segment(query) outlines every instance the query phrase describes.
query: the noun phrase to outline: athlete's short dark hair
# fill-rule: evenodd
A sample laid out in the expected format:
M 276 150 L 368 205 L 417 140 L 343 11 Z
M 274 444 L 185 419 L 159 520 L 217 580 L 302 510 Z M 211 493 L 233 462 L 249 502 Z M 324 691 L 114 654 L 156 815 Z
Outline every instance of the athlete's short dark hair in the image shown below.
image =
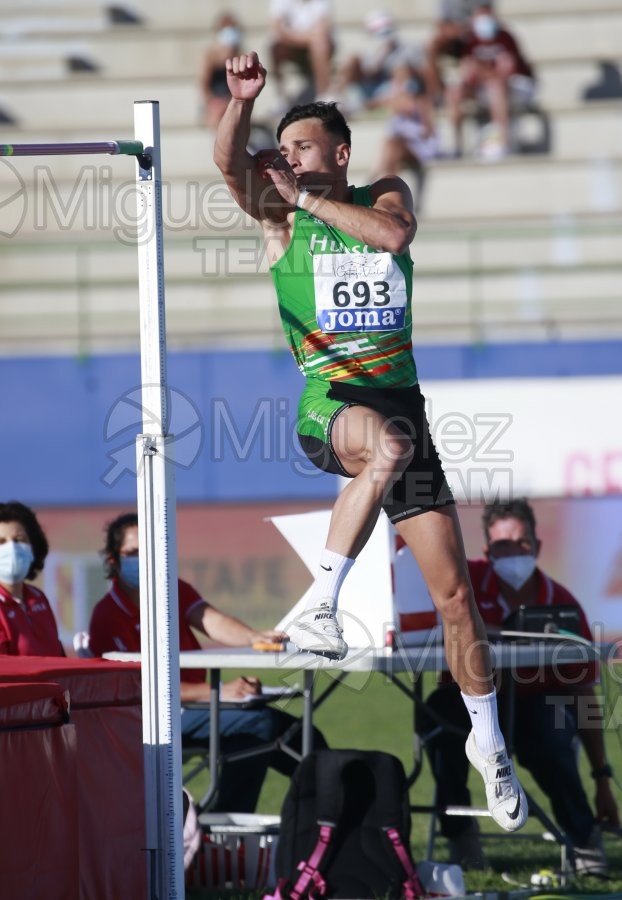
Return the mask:
M 351 146 L 351 131 L 343 115 L 337 107 L 336 102 L 329 102 L 317 101 L 307 104 L 294 106 L 280 121 L 277 128 L 276 135 L 279 141 L 285 128 L 295 122 L 310 118 L 316 118 L 320 120 L 327 131 L 341 142 Z

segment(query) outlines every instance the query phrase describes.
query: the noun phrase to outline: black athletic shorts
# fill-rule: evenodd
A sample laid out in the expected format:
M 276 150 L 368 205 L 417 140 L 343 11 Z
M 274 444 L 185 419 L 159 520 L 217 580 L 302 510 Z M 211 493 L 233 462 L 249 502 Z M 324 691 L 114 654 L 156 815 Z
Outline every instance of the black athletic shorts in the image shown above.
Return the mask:
M 387 516 L 394 523 L 430 510 L 454 503 L 453 495 L 445 477 L 441 462 L 431 437 L 425 409 L 425 400 L 418 385 L 406 388 L 389 388 L 381 389 L 362 387 L 343 382 L 330 382 L 325 397 L 340 403 L 328 426 L 328 441 L 324 442 L 315 435 L 298 432 L 301 447 L 310 460 L 320 469 L 327 472 L 352 477 L 344 469 L 335 453 L 329 436 L 337 414 L 345 407 L 355 405 L 366 406 L 380 413 L 411 438 L 414 448 L 413 459 L 400 478 L 392 487 L 383 504 Z

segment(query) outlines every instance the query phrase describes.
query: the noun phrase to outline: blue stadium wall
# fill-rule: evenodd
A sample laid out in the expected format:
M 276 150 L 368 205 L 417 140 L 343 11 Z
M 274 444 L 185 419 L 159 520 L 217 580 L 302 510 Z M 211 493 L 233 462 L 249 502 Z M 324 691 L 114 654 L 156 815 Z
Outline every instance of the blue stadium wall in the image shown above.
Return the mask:
M 135 503 L 135 434 L 141 430 L 140 361 L 137 353 L 76 358 L 61 357 L 5 358 L 0 361 L 4 422 L 0 454 L 4 498 L 14 497 L 39 507 Z M 313 469 L 301 454 L 295 436 L 295 411 L 302 380 L 288 351 L 204 352 L 170 353 L 169 370 L 171 421 L 169 430 L 176 435 L 176 481 L 178 501 L 188 503 L 256 502 L 282 499 L 319 500 L 334 497 L 336 480 Z M 416 352 L 424 393 L 426 380 L 542 376 L 610 375 L 622 373 L 622 342 L 426 346 Z

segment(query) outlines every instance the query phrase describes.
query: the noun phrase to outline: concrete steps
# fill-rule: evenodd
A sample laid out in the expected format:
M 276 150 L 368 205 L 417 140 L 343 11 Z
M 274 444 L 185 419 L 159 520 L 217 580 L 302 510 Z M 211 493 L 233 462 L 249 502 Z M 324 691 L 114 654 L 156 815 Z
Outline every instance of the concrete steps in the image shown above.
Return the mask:
M 553 230 L 531 223 L 512 227 L 455 232 L 423 224 L 412 248 L 415 265 L 414 311 L 416 341 L 471 340 L 476 332 L 481 340 L 555 337 L 622 336 L 619 298 L 622 294 L 622 273 L 619 265 L 620 223 L 610 219 L 592 223 L 591 229 L 563 220 Z M 91 351 L 136 347 L 138 340 L 138 302 L 135 248 L 120 244 L 76 245 L 67 240 L 56 246 L 49 241 L 40 246 L 17 244 L 0 254 L 0 352 L 25 352 L 33 346 L 33 321 L 37 322 L 36 332 L 48 348 L 89 347 Z M 231 234 L 226 245 L 216 233 L 191 242 L 170 235 L 165 241 L 167 324 L 170 346 L 177 348 L 211 345 L 280 347 L 282 343 L 273 289 L 257 232 Z
M 622 6 L 618 0 L 548 0 L 504 0 L 502 11 L 539 73 L 539 101 L 551 118 L 552 144 L 550 155 L 511 157 L 495 165 L 445 159 L 430 166 L 418 233 L 412 250 L 415 263 L 415 341 L 622 337 L 621 296 L 622 119 L 619 102 L 584 103 L 583 90 L 597 80 L 599 58 L 622 62 Z M 233 205 L 212 162 L 213 134 L 200 127 L 199 71 L 216 9 L 202 0 L 137 0 L 124 6 L 145 24 L 113 24 L 109 6 L 99 0 L 29 0 L 0 9 L 0 108 L 15 115 L 17 125 L 0 125 L 0 143 L 132 138 L 134 100 L 159 98 L 163 132 L 166 298 L 170 347 L 283 347 L 272 285 L 262 256 L 258 228 Z M 138 325 L 133 162 L 124 158 L 0 159 L 0 353 L 83 352 L 138 348 Z M 368 180 L 383 137 L 384 120 L 370 116 L 352 119 L 354 150 L 350 174 L 354 184 Z M 343 0 L 336 0 L 340 60 L 365 46 L 361 20 L 377 3 L 367 0 L 355 9 Z M 423 41 L 430 35 L 437 0 L 392 3 L 405 37 Z M 266 52 L 266 4 L 236 0 L 236 12 L 247 27 L 247 44 Z M 269 122 L 275 98 L 270 82 L 257 104 L 257 115 Z M 82 74 L 71 70 L 67 60 L 73 55 L 90 60 L 100 71 Z M 446 147 L 452 146 L 448 124 L 441 113 L 438 125 Z M 534 127 L 526 117 L 520 128 Z
M 622 279 L 615 277 L 615 264 L 545 267 L 526 260 L 520 267 L 505 269 L 499 267 L 431 273 L 424 261 L 426 250 L 422 248 L 414 251 L 416 270 L 416 297 L 418 310 L 456 304 L 456 309 L 468 306 L 477 291 L 481 306 L 515 304 L 546 308 L 547 304 L 555 304 L 560 297 L 566 302 L 583 303 L 588 316 L 593 295 L 606 303 L 619 303 Z M 108 292 L 107 310 L 124 309 L 126 304 L 119 299 L 119 293 L 127 289 L 134 291 L 137 279 L 137 272 L 96 273 L 97 265 L 89 272 L 93 277 L 92 281 L 71 278 L 71 260 L 42 267 L 40 259 L 26 277 L 14 281 L 17 267 L 9 268 L 6 279 L 4 261 L 0 262 L 3 274 L 3 283 L 0 292 L 3 298 L 3 313 L 19 311 L 20 295 L 35 298 L 40 288 L 63 293 L 66 297 L 60 305 L 54 304 L 55 313 L 74 309 L 73 297 L 91 298 L 93 309 L 97 308 L 95 301 L 102 291 Z M 233 307 L 253 308 L 258 302 L 261 309 L 272 306 L 274 296 L 271 287 L 264 296 L 263 284 L 270 286 L 270 278 L 263 265 L 258 272 L 233 265 L 225 276 L 204 275 L 197 264 L 194 272 L 176 272 L 171 262 L 175 255 L 167 252 L 165 268 L 167 283 L 183 308 L 189 311 L 198 306 L 215 290 Z M 47 301 L 42 299 L 35 302 L 37 313 L 45 309 Z
M 90 46 L 80 39 L 72 40 L 63 39 L 58 41 L 51 40 L 0 42 L 0 83 L 7 85 L 12 82 L 27 82 L 58 81 L 66 79 L 72 72 L 83 71 L 89 67 L 95 69 Z
M 551 116 L 551 155 L 537 156 L 540 164 L 609 158 L 616 160 L 622 159 L 622 117 L 618 102 L 600 101 L 577 108 L 560 109 Z M 219 176 L 212 162 L 213 132 L 202 127 L 190 126 L 172 127 L 169 112 L 173 105 L 170 97 L 160 99 L 162 126 L 162 146 L 164 173 L 168 178 L 203 179 Z M 12 125 L 0 125 L 0 142 L 12 143 L 27 142 L 96 140 L 133 137 L 133 99 L 126 95 L 120 107 L 117 124 L 108 126 L 83 123 L 67 129 L 37 127 L 29 130 Z M 361 117 L 350 120 L 353 134 L 353 167 L 364 177 L 373 169 L 384 133 L 384 120 L 379 117 Z M 33 161 L 13 159 L 10 163 L 26 175 L 35 166 L 49 166 L 59 180 L 75 176 L 85 162 L 83 157 L 77 164 L 75 159 L 59 157 L 53 161 L 43 158 Z M 438 116 L 438 126 L 442 146 L 448 149 L 453 145 L 449 124 L 444 116 Z M 115 172 L 132 172 L 123 161 L 104 158 L 100 160 L 86 160 L 89 165 L 111 164 Z M 504 162 L 502 166 L 532 166 L 534 159 L 519 155 Z M 521 133 L 531 129 L 535 135 L 540 126 L 528 116 L 519 121 L 518 126 Z M 458 162 L 443 161 L 445 168 L 455 166 L 459 172 L 472 163 L 466 159 Z M 265 134 L 255 139 L 267 145 L 273 134 L 272 128 L 267 126 Z M 474 128 L 467 123 L 466 131 L 467 143 Z M 6 178 L 0 167 L 0 184 Z
M 88 131 L 128 133 L 133 127 L 133 101 L 144 99 L 157 99 L 160 103 L 163 130 L 202 131 L 201 97 L 197 77 L 163 76 L 156 78 L 139 78 L 127 76 L 103 76 L 100 72 L 70 73 L 71 57 L 97 66 L 101 62 L 84 47 L 74 46 L 72 51 L 67 44 L 65 56 L 50 56 L 41 61 L 25 60 L 23 66 L 24 73 L 37 66 L 43 66 L 49 74 L 43 79 L 4 80 L 0 85 L 0 107 L 10 112 L 16 121 L 13 126 L 0 125 L 0 140 L 18 142 L 21 136 L 40 132 L 65 140 L 61 135 L 78 131 L 81 135 Z M 571 114 L 587 116 L 586 140 L 590 138 L 590 129 L 598 112 L 608 116 L 614 128 L 619 119 L 619 101 L 601 101 L 583 102 L 582 96 L 585 89 L 598 80 L 598 70 L 595 62 L 554 63 L 542 69 L 538 102 L 555 126 Z M 272 114 L 277 100 L 273 86 L 268 86 L 256 103 L 256 119 L 273 128 Z M 439 127 L 442 135 L 448 131 L 445 114 L 441 109 L 438 115 Z M 72 109 L 71 119 L 59 119 L 58 108 Z M 11 59 L 3 59 L 0 51 L 0 70 L 12 67 Z M 572 143 L 575 155 L 580 155 L 583 151 L 574 134 Z M 383 120 L 378 113 L 370 127 Z M 352 118 L 352 124 L 369 120 Z
M 179 0 L 174 5 L 165 0 L 123 0 L 115 5 L 135 14 L 148 24 L 164 27 L 177 27 L 183 24 L 203 30 L 209 29 L 221 7 L 207 4 L 202 0 Z M 513 23 L 522 17 L 537 19 L 544 17 L 565 17 L 572 13 L 585 14 L 586 10 L 595 15 L 619 11 L 617 0 L 596 0 L 586 8 L 586 0 L 547 0 L 546 5 L 539 0 L 503 0 L 502 15 L 506 21 Z M 25 18 L 48 16 L 58 20 L 70 15 L 103 14 L 113 4 L 95 0 L 28 0 L 0 13 L 0 25 L 4 16 Z M 392 0 L 391 11 L 402 22 L 416 22 L 429 28 L 437 17 L 438 0 L 419 0 L 414 4 L 408 0 Z M 363 0 L 354 7 L 348 0 L 334 0 L 334 21 L 338 27 L 352 26 L 362 21 L 367 12 L 378 7 L 374 0 Z M 253 0 L 236 0 L 235 12 L 247 29 L 265 27 L 268 6 Z
M 0 60 L 3 47 L 10 46 L 10 51 L 17 64 L 2 87 L 7 91 L 12 80 L 36 74 L 36 67 L 26 67 L 20 73 L 20 57 L 36 58 L 37 48 L 45 59 L 55 41 L 62 53 L 66 44 L 80 35 L 90 58 L 106 73 L 121 78 L 151 73 L 154 58 L 158 60 L 158 78 L 178 77 L 197 78 L 206 45 L 211 38 L 214 13 L 212 7 L 201 0 L 183 0 L 178 4 L 142 2 L 119 5 L 141 20 L 139 25 L 115 24 L 111 14 L 112 4 L 91 1 L 83 3 L 29 3 L 18 8 L 9 6 L 0 9 Z M 622 60 L 622 8 L 617 2 L 603 2 L 586 5 L 585 0 L 557 0 L 544 6 L 532 0 L 515 0 L 504 4 L 503 14 L 536 67 L 543 83 L 542 100 L 547 103 L 560 101 L 547 89 L 544 69 L 554 63 L 573 61 L 592 68 L 597 59 Z M 371 45 L 362 25 L 365 12 L 374 7 L 372 0 L 355 11 L 343 0 L 335 4 L 335 22 L 337 33 L 337 63 Z M 436 11 L 436 0 L 409 4 L 401 0 L 391 6 L 400 21 L 400 33 L 408 40 L 422 45 L 429 39 Z M 258 49 L 265 57 L 269 41 L 265 5 L 245 0 L 238 0 L 236 11 L 245 26 L 245 47 Z
M 586 300 L 561 297 L 547 303 L 506 302 L 468 305 L 457 302 L 416 304 L 414 338 L 416 343 L 524 340 L 622 338 L 622 325 L 609 299 L 590 296 L 588 309 Z M 30 297 L 27 304 L 21 302 L 15 309 L 3 307 L 0 317 L 0 353 L 55 353 L 106 352 L 137 349 L 139 344 L 137 289 L 115 288 L 120 308 L 112 308 L 105 289 L 93 289 L 86 297 L 53 291 Z M 194 347 L 285 348 L 271 287 L 265 289 L 270 292 L 262 306 L 249 307 L 240 298 L 243 292 L 232 287 L 223 293 L 220 289 L 202 293 L 200 305 L 185 302 L 182 289 L 168 287 L 167 292 L 167 334 L 170 349 L 180 350 Z M 253 286 L 253 295 L 259 299 L 258 286 Z M 67 307 L 57 308 L 60 300 L 67 302 Z M 36 316 L 37 328 L 33 331 L 33 320 Z
M 56 27 L 33 35 L 12 37 L 9 44 L 15 57 L 47 52 L 50 47 L 60 47 L 79 37 L 106 73 L 119 77 L 151 71 L 154 55 L 158 60 L 158 76 L 188 76 L 196 72 L 210 39 L 210 33 L 192 26 L 165 28 L 154 26 L 109 27 L 100 21 L 95 27 L 69 29 L 65 32 Z M 601 58 L 616 60 L 621 58 L 619 39 L 621 30 L 622 12 L 602 14 L 605 20 L 601 26 L 599 18 L 577 17 L 563 26 L 565 46 L 559 46 L 556 34 L 561 25 L 558 18 L 513 20 L 512 25 L 529 57 L 540 70 L 542 66 L 573 60 L 588 62 Z M 337 64 L 353 54 L 373 49 L 373 45 L 359 23 L 339 27 L 336 55 Z M 245 31 L 244 48 L 255 50 L 267 60 L 270 38 L 263 21 L 257 28 Z M 404 39 L 423 46 L 430 37 L 428 27 L 405 22 L 399 27 Z
M 457 341 L 531 340 L 585 338 L 622 338 L 618 298 L 594 294 L 594 281 L 587 279 L 581 296 L 556 295 L 546 299 L 534 296 L 530 288 L 521 296 L 500 294 L 483 299 L 460 296 L 425 297 L 426 280 L 416 282 L 414 338 L 417 343 Z M 63 352 L 106 352 L 123 349 L 137 349 L 139 342 L 138 295 L 136 285 L 113 285 L 93 285 L 83 289 L 58 289 L 47 287 L 38 291 L 20 292 L 8 303 L 5 291 L 0 294 L 2 302 L 0 317 L 0 353 Z M 224 282 L 202 285 L 200 289 L 168 282 L 166 293 L 168 342 L 171 349 L 195 347 L 284 347 L 272 286 L 268 279 L 251 283 L 231 278 Z
M 71 5 L 59 4 L 42 4 L 37 6 L 4 4 L 0 9 L 0 37 L 4 40 L 14 40 L 33 35 L 66 34 L 81 34 L 104 29 L 110 26 L 111 20 L 105 4 L 86 3 Z
M 161 115 L 170 128 L 198 123 L 197 97 L 184 78 L 157 79 L 145 77 L 102 80 L 93 75 L 76 77 L 60 82 L 17 82 L 10 86 L 0 85 L 0 106 L 12 112 L 19 122 L 28 122 L 39 130 L 58 129 L 60 108 L 72 111 L 63 118 L 74 128 L 105 131 L 122 127 L 124 131 L 133 130 L 133 104 L 135 100 L 156 99 L 160 101 Z
M 510 162 L 503 166 L 468 167 L 461 169 L 455 166 L 435 166 L 427 185 L 424 201 L 431 220 L 438 218 L 450 219 L 456 222 L 476 217 L 502 220 L 508 216 L 540 217 L 570 214 L 578 216 L 600 213 L 612 213 L 620 209 L 622 204 L 622 167 L 619 160 L 596 160 L 592 162 L 542 162 L 534 158 L 531 164 Z
M 47 287 L 36 290 L 30 289 L 11 295 L 4 291 L 0 293 L 0 353 L 60 352 L 66 353 L 137 349 L 139 344 L 138 290 L 136 284 L 127 283 L 110 286 L 104 284 L 90 285 L 84 288 L 75 285 L 61 288 Z M 250 293 L 229 282 L 225 287 L 215 282 L 198 290 L 174 284 L 169 285 L 166 292 L 167 332 L 171 348 L 207 345 L 241 347 L 282 345 L 270 284 L 267 280 L 264 285 L 255 284 Z M 38 326 L 33 330 L 33 320 Z
M 613 215 L 622 211 L 622 158 L 595 155 L 592 159 L 511 158 L 495 165 L 466 161 L 439 161 L 429 167 L 424 194 L 422 218 L 431 223 L 439 221 L 468 224 L 472 220 L 493 222 L 521 218 L 548 219 L 563 216 Z M 48 161 L 0 160 L 0 188 L 4 192 L 5 214 L 2 231 L 6 234 L 16 230 L 23 239 L 46 231 L 50 238 L 60 234 L 77 237 L 84 233 L 97 240 L 100 229 L 112 229 L 117 236 L 131 238 L 136 224 L 133 163 L 129 160 L 105 160 L 99 165 L 91 161 L 81 162 L 72 177 L 69 160 L 59 169 Z M 246 219 L 234 203 L 206 155 L 204 171 L 194 174 L 189 166 L 185 177 L 165 170 L 163 189 L 164 218 L 173 233 L 197 236 L 216 230 L 221 236 L 243 227 Z M 350 174 L 352 183 L 366 183 L 373 158 L 360 159 L 354 154 Z
M 13 111 L 18 127 L 26 131 L 44 127 L 59 128 L 59 123 L 49 121 L 49 116 L 42 117 L 39 99 L 42 90 L 52 104 L 65 95 L 70 85 L 69 94 L 83 95 L 84 101 L 89 105 L 91 96 L 102 110 L 102 126 L 119 127 L 127 118 L 123 107 L 115 105 L 115 91 L 126 86 L 130 79 L 144 95 L 162 100 L 170 94 L 171 83 L 176 92 L 174 112 L 169 115 L 168 125 L 178 127 L 195 127 L 201 125 L 201 96 L 199 86 L 199 75 L 204 47 L 195 39 L 193 48 L 173 41 L 169 38 L 157 38 L 153 45 L 146 41 L 114 40 L 115 66 L 110 69 L 107 55 L 87 42 L 73 43 L 65 40 L 56 44 L 48 42 L 27 53 L 16 53 L 13 47 L 0 47 L 0 96 L 2 104 Z M 542 62 L 538 68 L 538 104 L 552 116 L 564 111 L 589 109 L 591 105 L 582 99 L 585 89 L 599 80 L 598 62 L 591 58 Z M 148 60 L 156 52 L 158 59 L 158 77 L 147 82 L 136 78 L 135 73 L 138 59 L 144 54 L 145 62 L 139 66 L 142 71 L 148 70 Z M 257 106 L 257 113 L 269 119 L 277 99 L 270 81 Z M 86 75 L 80 74 L 80 65 L 94 69 Z M 135 91 L 125 91 L 124 97 L 139 98 Z M 83 100 L 79 99 L 79 110 L 83 108 Z
M 537 271 L 549 277 L 584 271 L 590 276 L 609 273 L 619 267 L 621 224 L 618 217 L 598 217 L 587 222 L 568 216 L 560 216 L 557 220 L 486 224 L 482 221 L 465 223 L 460 227 L 434 223 L 423 217 L 411 249 L 418 280 L 424 277 L 431 282 L 454 278 L 470 281 Z M 87 283 L 95 281 L 111 286 L 135 282 L 137 276 L 136 245 L 125 235 L 108 230 L 89 240 L 83 234 L 52 236 L 48 230 L 38 239 L 26 241 L 20 236 L 0 241 L 0 291 L 17 291 L 43 285 L 65 288 L 74 282 Z M 215 227 L 179 234 L 169 227 L 165 232 L 165 270 L 168 281 L 193 284 L 232 277 L 263 280 L 268 274 L 260 231 L 257 226 L 244 229 L 232 222 L 226 233 Z

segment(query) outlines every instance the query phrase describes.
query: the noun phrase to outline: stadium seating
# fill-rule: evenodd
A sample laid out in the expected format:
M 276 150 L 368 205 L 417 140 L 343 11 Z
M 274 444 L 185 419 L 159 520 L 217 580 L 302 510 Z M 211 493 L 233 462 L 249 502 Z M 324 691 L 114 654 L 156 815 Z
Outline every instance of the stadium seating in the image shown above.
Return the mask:
M 622 8 L 605 0 L 552 0 L 544 6 L 535 0 L 504 0 L 499 7 L 538 69 L 538 100 L 551 122 L 550 153 L 515 155 L 497 163 L 444 159 L 430 165 L 413 253 L 416 266 L 416 339 L 419 343 L 442 340 L 621 336 L 622 265 L 619 256 L 622 197 L 622 120 L 619 99 L 583 100 L 586 89 L 597 81 L 602 60 L 621 63 Z M 213 135 L 201 125 L 198 73 L 216 9 L 200 0 L 182 0 L 178 4 L 141 0 L 113 5 L 96 0 L 14 0 L 0 10 L 0 143 L 132 138 L 134 99 L 160 100 L 166 232 L 165 259 L 169 340 L 173 348 L 208 346 L 282 346 L 273 294 L 255 226 L 228 203 L 211 157 Z M 132 241 L 132 160 L 70 157 L 0 162 L 0 201 L 4 215 L 0 229 L 0 352 L 68 352 L 136 348 L 138 335 L 135 250 Z M 352 182 L 364 182 L 373 166 L 383 134 L 383 119 L 376 114 L 353 119 Z M 405 37 L 423 41 L 431 30 L 436 0 L 413 4 L 397 0 L 390 4 Z M 360 21 L 372 0 L 355 15 L 345 0 L 335 0 L 339 59 L 343 59 L 363 41 Z M 235 8 L 246 28 L 247 46 L 266 51 L 266 3 L 238 0 Z M 275 96 L 270 83 L 257 104 L 257 116 L 269 125 Z M 519 123 L 528 142 L 538 124 L 527 116 Z M 444 145 L 449 146 L 449 127 L 441 112 L 439 125 Z M 224 239 L 234 239 L 223 254 Z

